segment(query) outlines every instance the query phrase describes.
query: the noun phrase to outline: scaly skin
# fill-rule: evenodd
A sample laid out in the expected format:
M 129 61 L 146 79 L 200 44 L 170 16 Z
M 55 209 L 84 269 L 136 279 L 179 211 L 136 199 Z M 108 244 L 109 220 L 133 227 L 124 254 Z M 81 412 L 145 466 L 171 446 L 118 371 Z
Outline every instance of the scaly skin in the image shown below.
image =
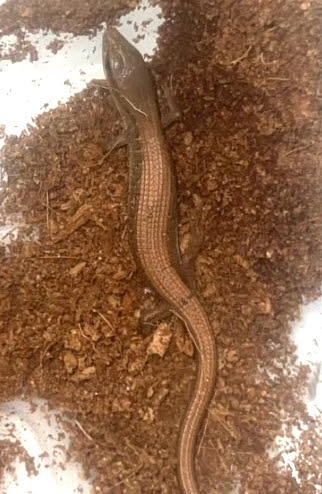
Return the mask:
M 137 262 L 152 286 L 167 302 L 175 314 L 182 319 L 197 348 L 198 358 L 198 372 L 194 391 L 180 429 L 178 449 L 178 478 L 183 494 L 199 494 L 195 473 L 195 457 L 197 437 L 213 393 L 216 374 L 216 351 L 213 330 L 203 307 L 196 296 L 183 281 L 180 275 L 180 261 L 178 251 L 176 213 L 176 183 L 174 170 L 162 132 L 156 97 L 151 76 L 141 55 L 116 29 L 109 27 L 104 34 L 103 45 L 103 60 L 105 75 L 116 105 L 121 115 L 128 134 L 130 183 L 129 198 L 129 211 L 132 248 Z

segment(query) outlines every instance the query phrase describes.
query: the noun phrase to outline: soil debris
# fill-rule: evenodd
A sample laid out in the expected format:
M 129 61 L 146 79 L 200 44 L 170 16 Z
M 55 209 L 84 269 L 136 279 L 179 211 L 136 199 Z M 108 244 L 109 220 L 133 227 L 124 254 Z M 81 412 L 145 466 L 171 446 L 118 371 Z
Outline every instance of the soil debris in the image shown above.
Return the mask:
M 219 324 L 217 339 L 219 351 L 218 380 L 197 460 L 200 493 L 238 492 L 252 494 L 275 492 L 316 494 L 316 485 L 321 485 L 321 435 L 316 422 L 309 417 L 302 401 L 309 369 L 298 366 L 290 334 L 291 323 L 297 318 L 303 301 L 312 301 L 319 295 L 322 280 L 321 225 L 322 174 L 320 161 L 321 109 L 318 88 L 320 65 L 318 12 L 311 2 L 276 0 L 268 1 L 159 1 L 166 19 L 160 30 L 160 48 L 150 64 L 158 87 L 168 82 L 180 107 L 182 119 L 165 133 L 178 175 L 178 200 L 180 207 L 180 231 L 183 236 L 197 223 L 202 242 L 196 261 L 198 291 L 212 322 Z M 172 339 L 167 326 L 144 325 L 141 318 L 142 308 L 150 296 L 133 260 L 127 238 L 127 154 L 124 148 L 108 153 L 121 131 L 121 122 L 104 89 L 90 86 L 63 105 L 38 117 L 27 133 L 7 137 L 1 152 L 2 166 L 8 177 L 0 212 L 2 226 L 21 214 L 24 220 L 15 239 L 0 248 L 0 400 L 22 395 L 47 398 L 53 406 L 68 413 L 81 424 L 71 450 L 81 461 L 88 476 L 96 469 L 96 493 L 176 493 L 176 442 L 180 422 L 187 405 L 196 372 L 193 348 L 185 331 L 174 322 L 175 335 Z M 6 35 L 22 28 L 93 33 L 106 18 L 106 2 L 75 3 L 20 1 L 8 1 L 0 7 L 1 33 Z M 293 476 L 291 466 L 282 462 L 278 439 L 286 435 L 298 451 L 294 461 L 301 483 Z M 116 16 L 135 2 L 109 2 Z M 293 425 L 300 429 L 300 440 L 292 436 Z

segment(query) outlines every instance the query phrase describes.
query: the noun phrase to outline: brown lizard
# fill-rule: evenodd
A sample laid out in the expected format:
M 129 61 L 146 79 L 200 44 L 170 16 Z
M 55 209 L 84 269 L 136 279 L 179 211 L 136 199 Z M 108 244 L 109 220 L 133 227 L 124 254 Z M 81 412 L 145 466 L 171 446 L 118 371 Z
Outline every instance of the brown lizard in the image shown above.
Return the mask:
M 197 436 L 205 416 L 214 388 L 216 372 L 216 350 L 213 330 L 203 307 L 197 297 L 185 283 L 180 275 L 180 260 L 176 216 L 176 187 L 175 172 L 162 131 L 156 95 L 150 73 L 139 51 L 133 46 L 113 27 L 108 27 L 103 37 L 103 64 L 107 82 L 126 129 L 128 142 L 130 185 L 129 198 L 130 236 L 135 259 L 153 287 L 169 305 L 172 311 L 183 321 L 195 344 L 198 356 L 198 372 L 194 390 L 180 429 L 178 448 L 178 480 L 184 494 L 199 494 L 195 474 L 195 460 Z

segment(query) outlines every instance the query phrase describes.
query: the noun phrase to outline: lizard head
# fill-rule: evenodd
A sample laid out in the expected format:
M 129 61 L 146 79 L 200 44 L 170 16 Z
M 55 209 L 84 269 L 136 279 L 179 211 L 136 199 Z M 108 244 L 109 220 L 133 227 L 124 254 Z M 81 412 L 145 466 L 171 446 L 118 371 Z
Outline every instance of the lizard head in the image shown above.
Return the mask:
M 143 58 L 139 51 L 120 34 L 118 30 L 112 27 L 108 27 L 104 33 L 103 42 L 103 63 L 105 75 L 109 85 L 111 87 L 113 95 L 122 106 L 126 108 L 128 112 L 133 113 L 138 111 L 144 114 L 144 108 L 152 89 L 151 78 Z

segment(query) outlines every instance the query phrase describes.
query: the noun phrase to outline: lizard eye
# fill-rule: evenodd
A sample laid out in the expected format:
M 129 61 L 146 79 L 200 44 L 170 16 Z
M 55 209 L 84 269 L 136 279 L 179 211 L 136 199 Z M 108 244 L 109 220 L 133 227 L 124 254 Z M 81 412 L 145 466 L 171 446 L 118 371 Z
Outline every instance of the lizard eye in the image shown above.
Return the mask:
M 111 68 L 113 72 L 115 72 L 122 73 L 122 72 L 124 69 L 124 59 L 120 52 L 116 53 L 115 53 L 111 59 L 110 64 L 111 62 Z

